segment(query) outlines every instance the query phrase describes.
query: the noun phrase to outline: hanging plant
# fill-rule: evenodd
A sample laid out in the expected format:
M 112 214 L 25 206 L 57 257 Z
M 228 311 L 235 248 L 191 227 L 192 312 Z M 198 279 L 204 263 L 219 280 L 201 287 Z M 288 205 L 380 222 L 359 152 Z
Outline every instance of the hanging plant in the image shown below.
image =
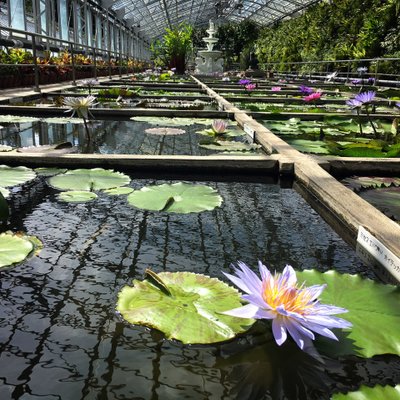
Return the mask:
M 204 185 L 183 183 L 183 182 L 144 187 L 139 190 L 133 191 L 127 198 L 129 204 L 135 207 L 147 210 L 156 211 L 161 211 L 179 213 L 184 213 L 199 212 L 213 209 L 222 204 L 222 198 L 215 189 Z
M 224 310 L 240 306 L 240 298 L 237 290 L 218 280 L 204 275 L 188 272 L 162 272 L 156 275 L 153 271 L 148 271 L 145 281 L 133 280 L 133 287 L 129 286 L 123 287 L 118 296 L 117 310 L 125 320 L 133 324 L 147 326 L 162 331 L 168 339 L 176 339 L 186 344 L 197 343 L 214 343 L 228 340 L 247 330 L 255 321 L 251 319 L 244 320 L 220 314 Z

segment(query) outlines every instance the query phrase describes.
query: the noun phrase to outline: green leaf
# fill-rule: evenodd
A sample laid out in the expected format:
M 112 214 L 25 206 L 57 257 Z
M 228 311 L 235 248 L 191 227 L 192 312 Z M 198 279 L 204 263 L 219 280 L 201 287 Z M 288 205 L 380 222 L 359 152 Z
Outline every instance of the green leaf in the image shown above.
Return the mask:
M 164 184 L 156 186 L 143 187 L 139 190 L 133 191 L 127 198 L 129 204 L 138 208 L 154 211 L 165 211 L 179 213 L 184 213 L 199 212 L 207 210 L 211 210 L 222 204 L 222 198 L 215 189 L 204 185 L 190 184 L 180 182 L 172 184 Z
M 39 118 L 33 117 L 22 116 L 10 115 L 0 115 L 0 123 L 29 123 L 39 121 Z
M 129 187 L 118 187 L 116 188 L 115 188 L 104 190 L 104 194 L 105 193 L 109 195 L 122 195 L 129 194 L 133 192 L 133 189 Z
M 220 313 L 241 306 L 240 296 L 237 290 L 221 281 L 204 275 L 188 272 L 160 272 L 158 277 L 168 289 L 169 293 L 147 280 L 143 281 L 133 280 L 133 287 L 126 286 L 119 292 L 117 307 L 117 311 L 121 313 L 122 317 L 130 323 L 144 325 L 162 331 L 168 339 L 175 339 L 187 344 L 196 343 L 200 344 L 220 342 L 228 340 L 245 331 L 255 322 L 251 319 L 242 319 L 224 315 Z
M 400 355 L 400 336 L 398 331 L 400 324 L 400 288 L 390 285 L 383 285 L 356 275 L 342 274 L 332 271 L 321 273 L 315 270 L 305 270 L 297 273 L 299 282 L 305 281 L 307 286 L 318 284 L 328 284 L 321 296 L 321 303 L 329 304 L 345 308 L 350 311 L 341 316 L 352 323 L 353 327 L 349 330 L 343 331 L 336 331 L 340 340 L 336 342 L 328 339 L 327 349 L 337 355 L 356 354 L 367 358 L 375 355 L 388 353 Z M 324 343 L 323 337 L 319 342 Z
M 9 187 L 17 185 L 22 184 L 35 178 L 36 176 L 35 172 L 31 169 L 22 166 L 16 167 L 11 167 L 4 165 L 0 165 L 0 180 L 2 187 Z
M 196 131 L 196 133 L 206 136 L 227 138 L 243 136 L 246 134 L 244 131 L 237 129 L 232 130 L 228 130 L 221 134 L 216 134 L 214 130 L 212 129 L 203 129 L 205 130 Z
M 245 151 L 250 151 L 255 150 L 261 147 L 261 146 L 254 144 L 249 144 L 240 142 L 220 141 L 214 141 L 214 142 L 207 144 L 199 144 L 200 147 L 203 148 L 210 150 L 223 151 L 238 151 L 236 152 Z
M 323 154 L 330 154 L 330 152 L 326 145 L 326 142 L 320 141 L 315 141 L 303 139 L 298 139 L 289 141 L 287 142 L 297 150 L 304 153 Z
M 14 149 L 10 146 L 4 145 L 0 145 L 0 152 L 6 152 L 11 151 Z
M 74 202 L 72 203 L 81 202 L 89 202 L 97 198 L 97 196 L 95 193 L 88 191 L 65 191 L 60 193 L 59 192 L 58 198 L 59 200 L 67 202 Z
M 345 394 L 340 393 L 336 393 L 332 396 L 332 400 L 398 400 L 400 397 L 400 385 L 396 385 L 395 387 L 389 386 L 382 386 L 378 385 L 373 387 L 362 386 L 358 391 L 352 392 Z
M 100 168 L 95 168 L 93 169 L 80 169 L 68 171 L 64 174 L 61 174 L 50 178 L 48 181 L 50 185 L 60 190 L 69 190 L 78 191 L 82 190 L 87 191 L 92 191 L 104 189 L 109 189 L 126 185 L 130 183 L 130 178 L 125 174 L 111 170 L 107 170 Z
M 149 128 L 145 130 L 145 133 L 155 135 L 180 135 L 186 133 L 186 131 L 182 129 L 166 127 L 161 127 L 157 128 Z
M 7 202 L 4 196 L 3 195 L 2 191 L 0 191 L 0 221 L 5 221 L 8 219 L 9 215 L 9 207 Z
M 0 233 L 0 268 L 14 264 L 22 261 L 35 250 L 35 242 L 30 239 L 32 238 L 19 234 L 14 234 L 10 232 Z
M 7 198 L 9 196 L 10 192 L 9 190 L 2 187 L 0 187 L 0 193 L 5 197 L 3 198 Z
M 342 183 L 351 188 L 356 190 L 360 190 L 362 188 L 377 188 L 381 187 L 400 186 L 400 178 L 390 177 L 373 177 L 375 176 L 367 177 L 359 177 L 355 176 L 353 177 L 346 178 L 342 180 Z
M 67 123 L 76 124 L 83 124 L 84 122 L 82 118 L 62 117 L 50 117 L 46 118 L 43 118 L 42 121 L 43 122 L 55 124 L 69 124 Z
M 34 168 L 36 169 L 34 170 L 38 175 L 43 176 L 52 176 L 65 173 L 67 170 L 68 169 L 58 168 L 51 168 L 42 167 L 38 168 Z
M 165 117 L 160 117 L 144 116 L 142 117 L 131 117 L 130 119 L 135 121 L 146 122 L 152 125 L 167 126 L 190 126 L 196 124 L 211 125 L 213 121 L 212 119 L 195 118 Z

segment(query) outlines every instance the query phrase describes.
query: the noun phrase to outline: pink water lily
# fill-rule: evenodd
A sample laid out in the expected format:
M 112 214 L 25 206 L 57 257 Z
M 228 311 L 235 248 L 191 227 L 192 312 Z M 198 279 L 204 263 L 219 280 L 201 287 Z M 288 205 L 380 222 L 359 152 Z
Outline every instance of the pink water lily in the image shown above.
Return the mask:
M 227 122 L 226 122 L 222 120 L 214 120 L 212 123 L 212 130 L 213 130 L 215 134 L 221 134 L 225 132 L 227 127 Z
M 309 94 L 310 95 L 303 97 L 304 101 L 308 102 L 315 101 L 320 99 L 322 95 L 322 92 L 316 92 Z
M 272 275 L 268 268 L 259 261 L 259 269 L 261 280 L 244 262 L 238 262 L 238 268 L 234 267 L 236 276 L 224 273 L 233 283 L 246 293 L 241 298 L 249 303 L 241 307 L 223 312 L 225 314 L 242 318 L 268 319 L 272 321 L 272 331 L 277 344 L 281 345 L 286 341 L 288 333 L 301 349 L 309 348 L 317 333 L 332 339 L 339 340 L 329 328 L 348 328 L 352 326 L 350 322 L 331 315 L 348 312 L 346 309 L 330 305 L 320 304 L 318 298 L 327 285 L 316 285 L 308 287 L 302 285 L 298 286 L 296 274 L 293 268 L 289 264 L 284 268 L 283 272 Z
M 273 87 L 271 87 L 271 91 L 275 92 L 280 91 L 281 91 L 281 87 L 277 86 Z
M 256 88 L 256 84 L 255 84 L 249 83 L 251 84 L 247 84 L 245 87 L 246 91 L 252 91 Z

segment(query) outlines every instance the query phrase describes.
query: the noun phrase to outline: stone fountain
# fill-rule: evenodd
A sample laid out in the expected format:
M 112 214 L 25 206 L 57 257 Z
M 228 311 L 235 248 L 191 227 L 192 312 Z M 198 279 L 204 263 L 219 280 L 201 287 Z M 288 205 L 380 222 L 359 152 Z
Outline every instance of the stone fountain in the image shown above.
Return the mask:
M 210 19 L 209 23 L 209 27 L 206 31 L 209 36 L 203 38 L 203 39 L 207 46 L 207 50 L 202 50 L 198 51 L 198 55 L 195 60 L 196 64 L 195 74 L 203 74 L 205 75 L 223 72 L 223 58 L 221 57 L 222 53 L 221 51 L 213 50 L 214 46 L 218 41 L 214 36 L 216 32 L 214 24 Z

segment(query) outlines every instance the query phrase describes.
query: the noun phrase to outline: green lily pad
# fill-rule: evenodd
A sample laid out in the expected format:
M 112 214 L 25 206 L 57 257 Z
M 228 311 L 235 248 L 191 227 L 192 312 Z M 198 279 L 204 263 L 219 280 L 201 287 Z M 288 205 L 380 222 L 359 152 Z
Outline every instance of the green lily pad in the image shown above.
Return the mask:
M 396 400 L 400 399 L 400 385 L 396 385 L 395 387 L 389 386 L 382 386 L 378 385 L 373 387 L 361 386 L 359 390 L 354 392 L 350 392 L 346 394 L 336 393 L 332 396 L 332 400 Z
M 211 125 L 213 121 L 212 119 L 192 118 L 168 117 L 160 117 L 144 116 L 142 117 L 131 117 L 130 119 L 135 121 L 146 122 L 152 125 L 167 126 L 190 126 L 196 124 Z
M 368 202 L 388 216 L 395 219 L 396 221 L 400 221 L 400 187 L 391 187 L 387 188 L 378 188 L 370 190 L 361 191 L 357 194 L 361 197 Z
M 304 153 L 323 154 L 330 154 L 329 150 L 326 146 L 326 142 L 320 141 L 315 141 L 303 139 L 298 139 L 289 141 L 287 142 L 297 150 Z
M 33 117 L 24 116 L 8 115 L 0 115 L 0 123 L 27 123 L 39 121 L 39 118 Z
M 203 129 L 205 130 L 196 131 L 196 133 L 206 136 L 215 137 L 224 137 L 228 138 L 233 137 L 237 137 L 244 136 L 246 133 L 242 130 L 236 129 L 232 130 L 228 130 L 224 132 L 221 134 L 216 134 L 214 130 L 212 129 Z
M 342 183 L 351 188 L 355 190 L 359 190 L 362 188 L 377 188 L 381 187 L 400 186 L 400 178 L 390 177 L 377 177 L 371 176 L 373 177 L 353 177 L 345 178 Z
M 105 193 L 109 195 L 122 195 L 129 194 L 133 192 L 133 189 L 129 187 L 118 187 L 116 188 L 115 188 L 104 190 L 104 194 Z
M 59 193 L 58 198 L 59 200 L 67 202 L 72 202 L 74 203 L 79 202 L 88 202 L 93 200 L 97 198 L 97 196 L 95 193 L 88 191 L 66 191 Z
M 14 149 L 10 146 L 4 145 L 0 145 L 0 152 L 6 152 L 11 151 Z
M 5 221 L 8 219 L 9 215 L 9 207 L 7 202 L 1 190 L 0 193 L 0 221 Z
M 15 234 L 11 232 L 0 233 L 0 268 L 18 263 L 24 260 L 33 252 L 35 251 L 36 244 L 39 242 L 37 238 L 33 241 L 31 237 L 25 236 L 22 234 Z
M 350 330 L 336 331 L 340 341 L 336 342 L 328 339 L 319 338 L 320 345 L 324 346 L 325 352 L 332 353 L 336 356 L 354 354 L 368 358 L 380 354 L 393 354 L 400 355 L 400 337 L 399 333 L 400 319 L 400 287 L 380 284 L 368 279 L 364 279 L 357 275 L 342 274 L 332 271 L 321 273 L 315 270 L 305 270 L 297 273 L 298 281 L 305 281 L 307 286 L 318 284 L 328 284 L 321 296 L 321 303 L 330 304 L 345 308 L 350 311 L 342 316 L 354 325 Z
M 244 151 L 254 151 L 261 147 L 260 145 L 243 143 L 241 142 L 219 141 L 214 141 L 214 142 L 206 144 L 199 144 L 200 147 L 211 150 L 222 151 L 235 151 L 239 152 Z
M 38 175 L 43 176 L 52 176 L 65 173 L 67 170 L 68 169 L 56 168 L 51 168 L 39 167 L 41 168 L 37 168 L 34 170 Z
M 156 275 L 156 280 L 133 281 L 134 287 L 126 286 L 119 292 L 117 310 L 125 320 L 133 324 L 143 325 L 162 331 L 168 339 L 175 339 L 187 344 L 195 343 L 202 344 L 219 342 L 228 340 L 245 331 L 255 322 L 251 319 L 243 319 L 227 316 L 220 313 L 224 311 L 241 306 L 240 296 L 237 290 L 221 281 L 204 275 L 188 272 L 162 272 Z
M 8 189 L 1 187 L 0 188 L 0 193 L 5 197 L 3 198 L 7 198 L 9 196 L 10 192 Z
M 48 181 L 50 185 L 60 190 L 85 191 L 92 191 L 104 189 L 109 189 L 126 185 L 130 183 L 130 178 L 125 174 L 111 170 L 107 170 L 100 168 L 95 168 L 93 169 L 80 169 L 68 171 L 65 173 L 51 177 Z
M 0 180 L 2 187 L 9 187 L 17 185 L 22 184 L 35 178 L 36 176 L 35 172 L 31 169 L 22 166 L 16 167 L 11 167 L 4 165 L 0 165 Z
M 199 212 L 213 209 L 222 204 L 222 198 L 215 189 L 204 185 L 192 184 L 179 182 L 172 184 L 165 184 L 154 186 L 144 187 L 139 190 L 133 191 L 127 198 L 129 204 L 135 207 L 153 211 L 165 211 L 177 213 L 184 213 Z
M 158 128 L 149 128 L 145 130 L 145 133 L 149 134 L 158 135 L 180 135 L 186 133 L 186 131 L 182 129 L 167 127 L 160 127 Z
M 76 124 L 81 124 L 84 122 L 82 118 L 62 117 L 51 117 L 47 118 L 43 118 L 42 121 L 43 122 L 55 124 L 69 124 L 67 123 Z

